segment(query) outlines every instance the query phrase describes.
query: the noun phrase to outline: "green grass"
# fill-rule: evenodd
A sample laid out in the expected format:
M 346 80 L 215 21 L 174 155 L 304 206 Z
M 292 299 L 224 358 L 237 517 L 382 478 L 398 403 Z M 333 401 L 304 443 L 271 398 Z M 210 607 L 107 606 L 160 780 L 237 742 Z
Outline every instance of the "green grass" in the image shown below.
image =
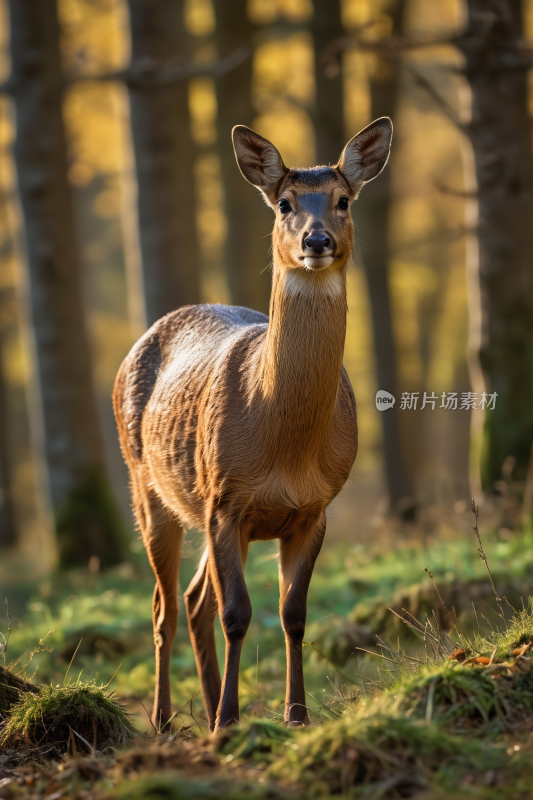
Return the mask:
M 20 744 L 37 747 L 43 744 L 57 744 L 63 752 L 74 735 L 74 749 L 87 750 L 84 740 L 97 749 L 107 746 L 120 746 L 132 740 L 135 732 L 128 712 L 113 700 L 114 691 L 106 691 L 106 687 L 99 685 L 94 681 L 79 682 L 62 685 L 41 685 L 39 694 L 23 693 L 18 703 L 12 706 L 0 736 L 0 746 L 13 748 Z
M 474 534 L 423 544 L 414 542 L 400 549 L 374 553 L 368 548 L 339 545 L 325 549 L 319 558 L 309 592 L 306 640 L 315 644 L 304 651 L 306 686 L 317 699 L 336 672 L 329 659 L 354 683 L 358 683 L 356 655 L 345 663 L 356 647 L 375 648 L 377 632 L 391 642 L 401 636 L 407 648 L 419 647 L 407 628 L 388 611 L 389 604 L 399 612 L 403 606 L 419 617 L 439 607 L 435 591 L 423 568 L 429 565 L 443 595 L 460 592 L 463 599 L 463 611 L 472 632 L 472 600 L 481 616 L 492 602 L 483 563 L 477 556 Z M 36 653 L 25 672 L 29 678 L 38 667 L 37 678 L 43 683 L 61 683 L 70 660 L 80 644 L 72 667 L 90 679 L 98 674 L 105 684 L 120 666 L 117 677 L 121 697 L 129 699 L 138 726 L 149 731 L 149 721 L 137 698 L 149 708 L 154 688 L 154 672 L 151 606 L 153 579 L 143 552 L 132 556 L 133 564 L 96 576 L 79 571 L 57 577 L 52 584 L 44 582 L 37 593 L 18 597 L 10 616 L 19 618 L 19 626 L 13 621 L 7 659 L 28 653 L 17 669 L 23 668 L 36 642 L 49 630 L 53 631 L 46 640 L 52 651 Z M 251 546 L 247 570 L 247 581 L 253 607 L 253 618 L 242 653 L 240 699 L 243 712 L 257 699 L 258 682 L 262 701 L 274 712 L 283 702 L 285 675 L 285 645 L 278 612 L 279 585 L 274 545 L 258 543 Z M 487 535 L 485 546 L 499 593 L 517 602 L 504 587 L 512 582 L 514 591 L 528 592 L 533 580 L 533 535 L 528 531 L 502 543 Z M 182 604 L 171 666 L 173 705 L 179 708 L 198 692 L 199 685 Z M 182 558 L 180 584 L 182 592 L 194 574 L 197 557 Z M 223 637 L 217 622 L 217 644 L 219 663 L 223 663 Z M 195 715 L 203 713 L 199 696 L 193 702 Z M 365 659 L 369 671 L 374 670 L 371 660 Z
M 528 772 L 525 735 L 533 718 L 533 680 L 528 660 L 512 651 L 533 639 L 533 608 L 519 605 L 519 595 L 528 596 L 533 586 L 533 534 L 528 531 L 503 542 L 484 534 L 484 545 L 499 596 L 504 596 L 518 609 L 510 624 L 495 616 L 493 598 L 474 534 L 376 552 L 340 544 L 324 551 L 318 560 L 309 595 L 304 670 L 313 724 L 309 730 L 287 729 L 280 723 L 285 683 L 285 646 L 278 613 L 278 579 L 272 544 L 251 547 L 246 577 L 255 614 L 242 653 L 240 692 L 242 722 L 215 739 L 168 743 L 168 748 L 187 747 L 187 764 L 209 750 L 214 760 L 210 775 L 190 774 L 185 764 L 158 753 L 133 769 L 103 780 L 98 791 L 110 797 L 238 797 L 326 797 L 338 793 L 364 798 L 407 796 L 423 790 L 431 797 L 470 795 L 490 799 L 504 797 L 505 781 L 517 792 L 533 778 Z M 148 734 L 151 728 L 141 702 L 149 711 L 155 687 L 151 614 L 153 579 L 142 553 L 132 556 L 133 563 L 99 576 L 75 571 L 23 598 L 25 607 L 13 609 L 7 660 L 22 657 L 15 670 L 41 683 L 41 695 L 24 695 L 3 731 L 5 741 L 37 743 L 51 725 L 64 742 L 72 728 L 92 744 L 94 733 L 91 720 L 97 718 L 99 747 L 108 739 L 125 742 L 133 724 Z M 182 611 L 171 663 L 173 709 L 184 707 L 176 723 L 189 735 L 208 732 L 198 692 L 199 684 Z M 447 634 L 442 623 L 445 613 L 423 567 L 430 567 L 446 604 L 456 606 L 460 628 Z M 118 695 L 134 714 L 130 720 L 103 687 L 118 669 Z M 490 666 L 448 660 L 456 642 L 466 651 L 465 657 L 494 657 Z M 182 558 L 181 593 L 194 573 L 197 558 Z M 403 606 L 413 615 L 411 628 L 388 611 L 389 604 L 400 613 Z M 81 676 L 78 684 L 63 685 L 69 662 Z M 260 697 L 267 716 L 257 720 L 249 708 Z M 353 651 L 356 646 L 377 651 L 381 658 Z M 50 630 L 45 642 L 50 650 L 32 648 Z M 222 664 L 223 639 L 219 628 L 216 641 Z M 148 753 L 160 745 L 147 742 Z

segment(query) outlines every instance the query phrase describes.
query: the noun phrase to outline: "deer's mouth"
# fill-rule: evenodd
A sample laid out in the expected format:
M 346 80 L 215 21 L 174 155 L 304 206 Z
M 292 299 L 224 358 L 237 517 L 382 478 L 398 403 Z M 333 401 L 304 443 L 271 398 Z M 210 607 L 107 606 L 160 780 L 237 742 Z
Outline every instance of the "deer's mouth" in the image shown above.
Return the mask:
M 335 257 L 331 254 L 326 255 L 316 256 L 310 256 L 308 255 L 300 257 L 300 261 L 302 261 L 305 269 L 312 271 L 318 271 L 326 269 L 333 263 Z

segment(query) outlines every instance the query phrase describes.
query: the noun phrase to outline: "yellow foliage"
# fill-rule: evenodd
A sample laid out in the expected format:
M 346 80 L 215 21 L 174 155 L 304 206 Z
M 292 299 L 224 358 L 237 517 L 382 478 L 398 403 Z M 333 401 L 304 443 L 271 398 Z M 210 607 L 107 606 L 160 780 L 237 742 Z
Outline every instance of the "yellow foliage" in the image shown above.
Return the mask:
M 131 347 L 133 343 L 129 321 L 114 315 L 100 311 L 93 310 L 90 319 L 90 331 L 92 342 L 95 367 L 95 379 L 98 392 L 102 395 L 108 396 L 112 389 L 118 368 Z
M 248 13 L 252 21 L 258 25 L 267 25 L 272 23 L 278 18 L 278 11 L 275 0 L 249 0 L 248 7 Z
M 208 77 L 199 77 L 189 81 L 189 105 L 191 117 L 191 125 L 193 138 L 200 145 L 210 145 L 216 141 L 216 127 L 217 103 L 214 79 Z
M 215 18 L 213 6 L 211 0 L 186 0 L 185 5 L 185 24 L 187 29 L 192 35 L 199 36 L 206 36 L 212 33 L 215 27 Z
M 129 39 L 127 23 L 126 0 L 101 0 L 97 3 L 86 0 L 58 0 L 58 13 L 62 31 L 61 48 L 64 68 L 67 74 L 84 75 L 119 69 L 125 65 L 129 56 Z
M 308 20 L 313 14 L 313 6 L 311 0 L 276 0 L 276 5 L 281 15 L 294 22 L 303 22 Z
M 120 121 L 117 117 L 117 93 L 120 87 L 116 84 L 85 82 L 73 86 L 65 93 L 63 112 L 71 156 L 75 164 L 83 164 L 82 170 L 93 170 L 94 173 L 111 174 L 119 172 L 121 163 L 121 142 Z M 74 176 L 82 174 L 77 166 Z
M 308 104 L 313 101 L 315 92 L 313 48 L 311 38 L 307 33 L 301 32 L 282 40 L 269 41 L 257 48 L 254 59 L 254 99 L 257 109 L 264 112 L 278 99 L 288 97 L 300 104 Z

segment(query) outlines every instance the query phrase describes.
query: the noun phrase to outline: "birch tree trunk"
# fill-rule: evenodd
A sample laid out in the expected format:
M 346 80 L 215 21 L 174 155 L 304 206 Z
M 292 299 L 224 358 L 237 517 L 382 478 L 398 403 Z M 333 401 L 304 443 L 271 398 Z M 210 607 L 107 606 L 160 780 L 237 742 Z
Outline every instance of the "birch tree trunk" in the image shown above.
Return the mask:
M 44 433 L 44 445 L 51 502 L 58 540 L 61 566 L 85 565 L 91 556 L 97 556 L 106 565 L 118 562 L 124 553 L 124 533 L 105 473 L 102 441 L 92 377 L 90 353 L 82 298 L 80 266 L 71 192 L 67 179 L 66 143 L 62 115 L 62 79 L 59 48 L 59 29 L 55 0 L 10 0 L 12 74 L 9 82 L 16 112 L 17 134 L 14 150 L 21 204 L 24 218 L 30 304 Z
M 253 127 L 254 111 L 252 101 L 253 60 L 249 57 L 238 66 L 217 79 L 217 134 L 225 199 L 225 210 L 228 224 L 224 258 L 231 302 L 237 305 L 245 306 L 268 313 L 271 282 L 269 246 L 270 248 L 271 214 L 258 193 L 251 192 L 236 166 L 231 137 L 232 128 L 239 123 Z M 219 58 L 224 58 L 241 47 L 251 46 L 255 29 L 248 16 L 246 0 L 215 0 L 216 28 L 215 33 Z
M 147 324 L 151 325 L 159 318 L 182 305 L 199 303 L 200 299 L 199 247 L 197 234 L 194 180 L 194 144 L 191 136 L 187 81 L 182 81 L 166 85 L 141 80 L 129 84 L 132 136 L 138 188 L 138 215 Z M 158 69 L 173 62 L 187 60 L 190 56 L 184 24 L 184 0 L 128 0 L 131 34 L 132 70 L 157 74 Z
M 497 393 L 495 408 L 486 412 L 481 470 L 484 488 L 489 491 L 501 476 L 502 464 L 509 455 L 517 459 L 513 478 L 525 481 L 533 438 L 533 161 L 527 85 L 530 61 L 520 56 L 523 23 L 521 0 L 468 0 L 468 27 L 458 44 L 466 59 L 466 73 L 472 92 L 472 117 L 469 131 L 473 149 L 478 190 L 479 214 L 479 275 L 481 306 L 481 328 L 479 357 L 487 392 Z

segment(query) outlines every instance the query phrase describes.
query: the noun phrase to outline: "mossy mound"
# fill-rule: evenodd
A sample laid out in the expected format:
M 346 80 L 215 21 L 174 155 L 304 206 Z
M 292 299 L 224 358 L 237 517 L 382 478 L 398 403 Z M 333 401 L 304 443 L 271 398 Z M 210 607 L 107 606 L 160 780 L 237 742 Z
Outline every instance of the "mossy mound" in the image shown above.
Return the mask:
M 422 721 L 376 713 L 366 716 L 346 714 L 342 719 L 330 722 L 295 737 L 297 748 L 287 747 L 283 756 L 275 761 L 270 768 L 270 774 L 291 784 L 313 785 L 317 797 L 349 792 L 355 788 L 372 790 L 372 797 L 390 796 L 410 797 L 439 783 L 446 787 L 449 776 L 453 775 L 453 785 L 457 787 L 469 772 L 477 773 L 504 766 L 507 760 L 505 750 L 485 747 L 478 741 L 465 740 L 450 735 L 436 725 L 427 725 Z
M 248 761 L 258 761 L 269 760 L 278 753 L 282 753 L 285 746 L 291 743 L 293 729 L 286 729 L 283 724 L 264 719 L 243 722 L 237 726 L 231 726 L 218 733 L 215 743 L 215 751 L 233 760 L 241 759 Z
M 110 797 L 117 800 L 219 800 L 286 800 L 294 800 L 294 795 L 286 793 L 278 787 L 270 783 L 261 784 L 254 780 L 221 780 L 220 776 L 211 779 L 197 780 L 191 780 L 175 773 L 168 773 L 163 775 L 124 781 Z
M 130 713 L 112 699 L 113 694 L 93 681 L 61 686 L 41 686 L 38 693 L 27 692 L 12 706 L 6 723 L 0 735 L 0 747 L 15 747 L 19 745 L 38 746 L 49 743 L 66 750 L 71 742 L 70 750 L 102 749 L 108 746 L 121 746 L 134 738 L 135 730 L 130 720 Z

